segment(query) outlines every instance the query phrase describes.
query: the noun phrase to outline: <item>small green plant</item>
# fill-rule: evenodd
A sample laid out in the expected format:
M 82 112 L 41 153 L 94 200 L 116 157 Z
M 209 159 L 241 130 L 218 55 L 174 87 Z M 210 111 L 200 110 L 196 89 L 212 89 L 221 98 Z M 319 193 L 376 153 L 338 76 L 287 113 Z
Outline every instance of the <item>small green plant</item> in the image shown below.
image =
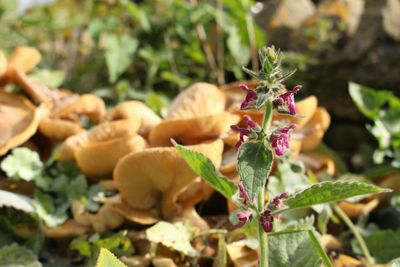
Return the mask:
M 187 149 L 181 145 L 175 144 L 178 150 L 189 165 L 197 174 L 209 182 L 212 186 L 226 197 L 232 198 L 239 208 L 233 217 L 237 227 L 252 225 L 258 228 L 259 252 L 259 266 L 317 266 L 322 258 L 326 266 L 332 266 L 327 255 L 321 246 L 311 223 L 298 223 L 280 231 L 274 231 L 274 222 L 279 214 L 291 210 L 324 203 L 333 202 L 358 195 L 383 192 L 387 191 L 371 184 L 352 181 L 323 182 L 314 184 L 309 187 L 294 193 L 283 192 L 272 197 L 266 201 L 265 195 L 272 166 L 275 157 L 282 157 L 289 147 L 290 132 L 295 128 L 295 124 L 272 125 L 272 113 L 274 109 L 281 113 L 297 116 L 294 96 L 302 87 L 298 85 L 291 90 L 285 88 L 283 81 L 295 72 L 285 73 L 281 67 L 281 54 L 273 47 L 261 49 L 259 53 L 262 68 L 256 72 L 244 68 L 244 71 L 259 81 L 259 86 L 253 90 L 242 84 L 241 88 L 246 92 L 246 96 L 240 108 L 262 110 L 264 114 L 262 125 L 258 125 L 248 116 L 243 116 L 247 126 L 242 128 L 236 125 L 231 126 L 233 131 L 239 132 L 240 138 L 236 145 L 239 150 L 237 167 L 240 177 L 240 183 L 236 185 L 217 172 L 211 161 L 201 154 Z M 285 248 L 290 244 L 305 247 L 302 255 L 296 255 L 296 251 Z M 306 262 L 300 263 L 298 258 L 306 256 Z M 270 249 L 273 253 L 269 254 Z

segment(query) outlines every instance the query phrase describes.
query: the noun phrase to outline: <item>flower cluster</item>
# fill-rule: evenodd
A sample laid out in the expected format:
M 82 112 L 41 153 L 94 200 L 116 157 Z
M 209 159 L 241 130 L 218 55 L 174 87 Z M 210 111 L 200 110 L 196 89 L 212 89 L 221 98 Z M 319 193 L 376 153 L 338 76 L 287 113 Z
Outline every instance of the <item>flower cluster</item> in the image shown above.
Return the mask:
M 295 104 L 294 95 L 298 93 L 302 87 L 301 85 L 297 85 L 290 91 L 288 91 L 285 93 L 276 98 L 273 103 L 275 107 L 278 107 L 283 105 L 287 105 L 288 111 L 289 114 L 294 115 L 296 114 L 296 108 Z
M 286 192 L 279 195 L 272 199 L 270 203 L 269 208 L 267 208 L 260 214 L 259 218 L 259 222 L 265 232 L 271 232 L 273 229 L 273 222 L 275 217 L 272 213 L 272 209 L 273 210 L 281 206 L 282 206 L 282 200 L 287 198 L 290 195 Z M 241 202 L 246 206 L 247 210 L 241 210 L 236 213 L 237 218 L 238 222 L 234 227 L 243 227 L 247 222 L 251 220 L 253 216 L 253 212 L 249 209 L 250 200 L 249 196 L 244 187 L 242 183 L 239 183 L 238 187 L 239 191 L 239 197 Z
M 270 137 L 271 145 L 274 149 L 276 155 L 280 156 L 284 155 L 285 150 L 289 148 L 289 146 L 290 132 L 298 125 L 295 124 L 289 125 L 291 126 L 281 128 L 273 132 Z
M 240 146 L 244 141 L 244 137 L 247 136 L 247 137 L 251 135 L 253 132 L 257 132 L 260 128 L 259 127 L 248 115 L 244 115 L 243 117 L 247 124 L 248 125 L 244 128 L 239 127 L 238 125 L 231 125 L 231 129 L 234 131 L 239 133 L 240 135 L 239 141 L 235 144 L 236 148 L 239 148 Z

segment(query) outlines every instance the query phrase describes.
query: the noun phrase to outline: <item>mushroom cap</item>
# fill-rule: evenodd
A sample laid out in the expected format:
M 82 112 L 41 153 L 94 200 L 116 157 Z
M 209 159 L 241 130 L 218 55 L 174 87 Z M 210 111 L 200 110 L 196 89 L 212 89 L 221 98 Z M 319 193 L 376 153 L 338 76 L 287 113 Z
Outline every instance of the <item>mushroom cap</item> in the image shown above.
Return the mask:
M 187 164 L 177 151 L 175 147 L 158 147 L 156 148 L 151 148 L 141 151 L 128 154 L 120 160 L 114 170 L 113 176 L 121 195 L 124 200 L 130 207 L 141 210 L 148 210 L 154 207 L 162 192 L 161 210 L 164 218 L 172 218 L 176 212 L 175 205 L 178 197 L 197 176 Z M 210 142 L 187 147 L 190 149 L 202 153 L 209 158 L 218 167 L 221 162 L 223 147 L 223 143 L 221 139 Z
M 203 116 L 216 115 L 220 113 L 225 111 L 225 96 L 215 85 L 207 83 L 195 83 L 177 96 L 172 103 L 170 107 L 167 115 L 165 120 L 185 119 L 189 119 L 198 117 Z
M 24 46 L 20 46 L 15 49 L 11 55 L 8 62 L 7 74 L 9 77 L 9 79 L 13 80 L 15 70 L 16 71 L 17 70 L 21 71 L 25 73 L 29 71 L 35 67 L 40 61 L 41 59 L 41 54 L 36 48 Z
M 68 105 L 63 106 L 51 115 L 52 118 L 68 118 L 75 119 L 74 116 L 81 115 L 85 115 L 93 121 L 98 123 L 102 119 L 106 112 L 105 104 L 103 100 L 95 95 L 89 94 L 84 94 L 80 96 L 75 101 Z
M 75 159 L 79 167 L 83 173 L 93 180 L 97 180 L 109 177 L 118 161 L 122 157 L 131 152 L 144 149 L 147 145 L 146 141 L 140 136 L 136 134 L 139 124 L 136 120 L 120 120 L 122 121 L 106 122 L 101 124 L 89 130 L 67 138 L 56 155 L 58 160 L 62 160 Z
M 139 125 L 138 121 L 134 120 L 120 120 L 122 121 L 105 122 L 94 127 L 90 129 L 70 137 L 65 140 L 56 154 L 56 158 L 59 160 L 71 160 L 75 159 L 74 151 L 79 147 L 85 146 L 92 142 L 96 143 L 114 139 L 123 136 L 136 133 L 138 129 Z
M 301 151 L 310 151 L 314 149 L 318 146 L 322 139 L 326 131 L 329 127 L 331 119 L 329 114 L 325 108 L 318 107 L 315 112 L 312 116 L 310 120 L 301 128 L 299 130 L 300 133 L 304 133 L 304 137 L 301 141 Z
M 292 123 L 297 124 L 299 128 L 300 127 L 304 125 L 310 120 L 317 109 L 318 101 L 316 97 L 312 95 L 313 96 L 308 96 L 308 97 L 297 102 L 296 103 L 297 114 L 301 115 L 302 117 L 301 118 L 295 117 L 291 115 L 286 114 L 282 114 L 275 112 L 273 114 L 273 120 L 280 120 L 278 121 L 286 120 L 290 121 Z
M 156 125 L 161 122 L 161 118 L 152 110 L 143 103 L 139 101 L 127 101 L 119 104 L 109 111 L 106 115 L 105 120 L 111 121 L 115 120 L 128 119 L 136 119 L 140 120 L 140 127 L 138 132 L 142 135 L 147 135 L 152 129 Z
M 197 144 L 203 141 L 213 139 L 219 137 L 230 129 L 230 125 L 236 124 L 240 120 L 239 116 L 227 112 L 223 112 L 216 115 L 204 116 L 196 118 L 171 120 L 166 120 L 155 126 L 151 132 L 149 138 L 151 145 L 156 146 L 171 146 L 171 138 L 182 144 L 189 145 Z
M 152 146 L 171 146 L 171 137 L 180 143 L 187 145 L 197 144 L 203 141 L 219 137 L 230 129 L 230 125 L 237 123 L 240 120 L 238 116 L 224 111 L 225 109 L 225 96 L 217 87 L 211 84 L 203 83 L 196 83 L 184 91 L 173 101 L 165 120 L 154 127 L 150 134 L 149 139 Z
M 44 233 L 46 237 L 53 238 L 57 238 L 74 237 L 83 235 L 90 231 L 90 228 L 79 224 L 76 221 L 72 220 L 67 220 L 67 221 L 60 225 L 54 228 L 45 227 L 44 229 Z
M 80 124 L 74 121 L 70 121 L 61 119 L 50 119 L 47 117 L 41 119 L 39 126 L 39 131 L 45 136 L 50 138 L 59 140 L 63 140 L 69 137 L 85 131 L 85 129 L 80 126 Z
M 3 155 L 13 148 L 20 145 L 29 139 L 30 137 L 34 135 L 38 127 L 41 115 L 41 108 L 37 108 L 26 98 L 20 95 L 5 92 L 0 90 L 0 155 Z
M 75 155 L 77 163 L 82 172 L 89 177 L 95 180 L 103 178 L 108 178 L 112 174 L 113 170 L 117 163 L 122 157 L 131 152 L 143 150 L 147 145 L 146 141 L 139 135 L 135 134 L 127 134 L 127 135 L 100 142 L 89 142 L 86 146 L 78 147 L 75 151 Z
M 109 206 L 109 208 L 126 219 L 130 221 L 145 225 L 149 225 L 154 224 L 160 219 L 156 210 L 155 209 L 145 210 L 141 210 L 132 208 L 121 198 L 120 194 L 114 196 L 107 199 L 105 205 Z

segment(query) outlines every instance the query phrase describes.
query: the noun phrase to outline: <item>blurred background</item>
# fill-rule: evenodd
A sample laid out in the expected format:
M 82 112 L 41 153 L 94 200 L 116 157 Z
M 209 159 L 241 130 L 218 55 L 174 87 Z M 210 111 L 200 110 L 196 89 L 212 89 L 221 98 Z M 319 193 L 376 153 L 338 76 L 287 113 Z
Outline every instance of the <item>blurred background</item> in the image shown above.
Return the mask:
M 368 156 L 376 145 L 376 141 L 365 128 L 366 120 L 355 107 L 348 93 L 348 82 L 353 81 L 373 88 L 390 90 L 396 94 L 400 94 L 400 0 L 267 0 L 263 1 L 243 0 L 145 0 L 141 1 L 111 0 L 0 0 L 0 49 L 9 54 L 18 45 L 30 45 L 38 48 L 44 57 L 39 66 L 30 76 L 52 87 L 66 88 L 79 93 L 91 92 L 106 99 L 107 103 L 112 104 L 131 99 L 141 99 L 161 115 L 172 97 L 195 81 L 206 81 L 221 85 L 250 78 L 242 72 L 242 65 L 254 70 L 258 68 L 257 48 L 268 45 L 273 45 L 285 52 L 285 66 L 298 70 L 289 82 L 290 86 L 303 83 L 302 96 L 313 94 L 317 96 L 321 106 L 325 106 L 334 120 L 325 138 L 325 142 L 342 156 L 354 172 L 369 167 Z

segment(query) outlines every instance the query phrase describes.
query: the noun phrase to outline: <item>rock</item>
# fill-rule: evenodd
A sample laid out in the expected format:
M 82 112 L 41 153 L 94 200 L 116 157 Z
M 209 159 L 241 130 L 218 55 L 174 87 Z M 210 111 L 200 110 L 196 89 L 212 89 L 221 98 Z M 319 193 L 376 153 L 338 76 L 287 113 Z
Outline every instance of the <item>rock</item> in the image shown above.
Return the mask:
M 295 0 L 297 1 L 289 0 L 283 0 L 279 2 L 279 3 L 275 14 L 269 23 L 269 27 L 273 29 L 281 27 L 286 27 L 290 29 L 296 29 L 300 27 L 306 19 L 314 15 L 315 11 L 315 5 L 309 0 Z

